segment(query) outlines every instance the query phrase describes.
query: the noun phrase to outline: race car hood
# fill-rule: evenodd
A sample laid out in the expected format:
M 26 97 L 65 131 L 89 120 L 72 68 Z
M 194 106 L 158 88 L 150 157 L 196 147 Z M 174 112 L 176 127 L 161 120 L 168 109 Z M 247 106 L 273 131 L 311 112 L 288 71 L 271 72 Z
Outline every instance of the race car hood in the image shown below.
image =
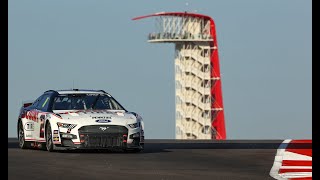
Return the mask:
M 82 111 L 76 110 L 78 111 L 72 110 L 74 111 L 54 111 L 55 114 L 60 117 L 65 122 L 71 123 L 90 124 L 98 124 L 119 125 L 123 125 L 135 123 L 137 122 L 137 119 L 134 114 L 120 110 L 80 110 Z

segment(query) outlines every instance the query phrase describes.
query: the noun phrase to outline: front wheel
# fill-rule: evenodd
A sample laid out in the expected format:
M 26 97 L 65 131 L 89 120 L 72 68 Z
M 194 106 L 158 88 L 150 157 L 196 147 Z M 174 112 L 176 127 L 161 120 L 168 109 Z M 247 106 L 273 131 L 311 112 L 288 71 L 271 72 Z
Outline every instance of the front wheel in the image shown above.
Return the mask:
M 46 130 L 45 128 L 46 132 L 46 147 L 47 151 L 52 152 L 54 151 L 53 143 L 52 138 L 52 132 L 50 122 L 48 121 L 46 125 Z
M 18 128 L 18 133 L 19 143 L 19 147 L 22 149 L 26 149 L 31 148 L 30 142 L 25 141 L 24 132 L 23 125 L 21 121 L 19 121 Z

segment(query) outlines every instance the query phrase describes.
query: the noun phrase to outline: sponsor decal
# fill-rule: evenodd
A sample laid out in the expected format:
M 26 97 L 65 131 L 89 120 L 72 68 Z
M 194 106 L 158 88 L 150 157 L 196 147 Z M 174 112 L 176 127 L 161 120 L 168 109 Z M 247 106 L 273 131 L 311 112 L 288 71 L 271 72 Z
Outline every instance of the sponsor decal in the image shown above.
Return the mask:
M 100 123 L 107 123 L 111 122 L 111 120 L 105 119 L 97 119 L 99 120 L 95 120 L 95 122 Z
M 47 116 L 43 114 L 41 115 L 40 116 L 40 133 L 39 137 L 42 138 L 44 138 L 44 128 L 45 116 Z
M 89 96 L 97 96 L 101 94 L 99 94 L 86 94 Z
M 99 127 L 100 130 L 104 131 L 108 129 L 110 127 Z
M 120 112 L 115 113 L 119 116 L 124 116 L 124 113 Z
M 52 138 L 54 142 L 57 141 L 59 141 L 59 137 L 58 130 L 54 130 L 53 137 L 54 138 Z
M 111 119 L 113 117 L 107 116 L 95 116 L 97 117 L 92 117 L 92 119 Z
M 54 130 L 53 137 L 53 139 L 57 139 L 59 142 L 59 137 L 58 130 Z
M 26 115 L 26 119 L 28 119 L 34 121 L 34 122 L 38 122 L 38 116 L 39 112 L 34 110 L 30 110 L 32 111 L 27 111 Z
M 34 131 L 34 122 L 26 122 L 24 127 L 26 131 Z
M 25 135 L 27 138 L 30 137 L 28 138 L 32 137 L 32 134 L 27 134 Z

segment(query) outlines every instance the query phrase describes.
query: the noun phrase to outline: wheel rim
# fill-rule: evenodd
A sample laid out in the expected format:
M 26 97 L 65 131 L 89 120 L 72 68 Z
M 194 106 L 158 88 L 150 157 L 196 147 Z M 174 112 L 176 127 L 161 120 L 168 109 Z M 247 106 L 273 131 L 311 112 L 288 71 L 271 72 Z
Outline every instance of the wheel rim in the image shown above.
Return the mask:
M 48 150 L 51 148 L 52 142 L 52 135 L 50 125 L 49 125 L 47 130 L 46 133 L 46 138 L 47 136 L 46 140 L 47 138 L 46 142 L 46 146 Z
M 19 129 L 19 145 L 21 148 L 24 144 L 24 132 L 21 124 L 20 122 Z

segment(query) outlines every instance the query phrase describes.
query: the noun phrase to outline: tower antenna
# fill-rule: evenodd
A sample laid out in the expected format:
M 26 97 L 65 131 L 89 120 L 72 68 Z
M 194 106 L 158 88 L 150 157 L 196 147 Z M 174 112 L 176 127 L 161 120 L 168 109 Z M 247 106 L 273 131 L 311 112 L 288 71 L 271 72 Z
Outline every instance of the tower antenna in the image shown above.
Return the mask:
M 185 12 L 187 12 L 188 8 L 189 2 L 186 2 L 185 5 L 186 5 L 186 9 Z

